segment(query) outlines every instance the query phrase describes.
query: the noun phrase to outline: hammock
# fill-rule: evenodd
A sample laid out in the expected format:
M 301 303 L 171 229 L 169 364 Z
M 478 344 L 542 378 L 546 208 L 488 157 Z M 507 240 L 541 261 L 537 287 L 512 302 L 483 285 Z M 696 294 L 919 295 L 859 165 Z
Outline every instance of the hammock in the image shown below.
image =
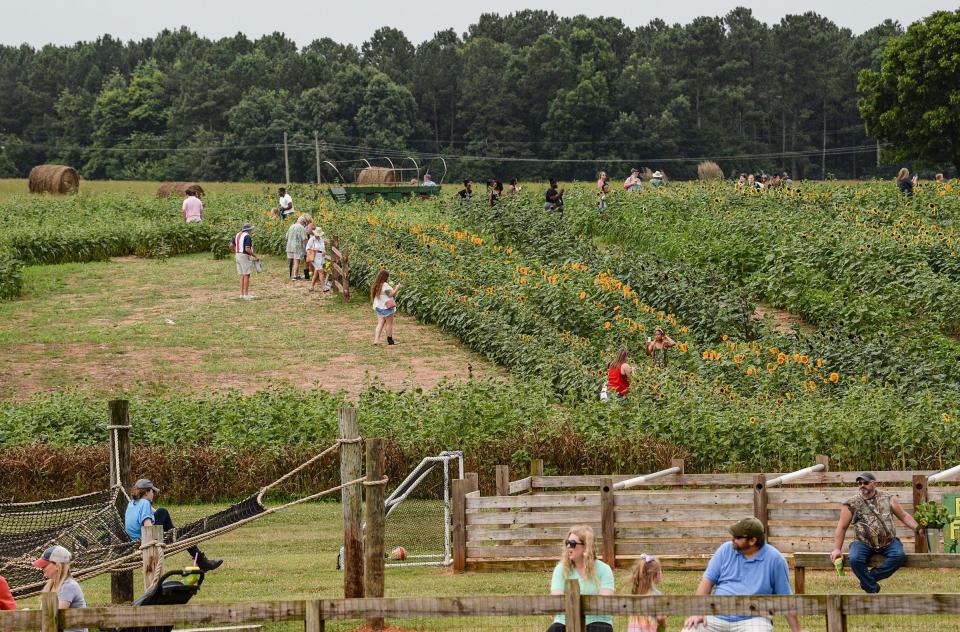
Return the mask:
M 6 577 L 15 598 L 25 598 L 40 593 L 46 579 L 31 564 L 48 547 L 58 543 L 72 552 L 71 573 L 78 580 L 109 572 L 131 570 L 142 565 L 141 541 L 131 541 L 124 528 L 124 515 L 129 498 L 120 486 L 111 489 L 63 499 L 25 503 L 0 504 L 0 576 Z M 199 543 L 237 528 L 253 520 L 365 481 L 365 477 L 271 508 L 264 507 L 263 498 L 268 491 L 345 443 L 356 442 L 361 439 L 337 442 L 253 495 L 219 512 L 164 533 L 164 555 L 173 555 Z

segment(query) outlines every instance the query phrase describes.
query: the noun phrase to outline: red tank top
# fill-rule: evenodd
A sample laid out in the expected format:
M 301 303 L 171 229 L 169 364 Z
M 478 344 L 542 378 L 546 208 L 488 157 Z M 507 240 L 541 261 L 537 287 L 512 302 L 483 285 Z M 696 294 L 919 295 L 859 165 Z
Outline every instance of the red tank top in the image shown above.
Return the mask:
M 616 391 L 619 395 L 624 396 L 628 394 L 629 388 L 629 379 L 621 373 L 620 369 L 622 365 L 608 368 L 608 390 L 612 391 Z

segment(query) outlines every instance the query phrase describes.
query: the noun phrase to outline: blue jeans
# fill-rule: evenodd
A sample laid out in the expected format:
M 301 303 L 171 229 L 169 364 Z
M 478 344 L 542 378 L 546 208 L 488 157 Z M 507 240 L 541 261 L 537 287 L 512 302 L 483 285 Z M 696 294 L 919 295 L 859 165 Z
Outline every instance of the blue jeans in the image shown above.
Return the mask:
M 850 544 L 849 560 L 851 568 L 860 581 L 861 587 L 866 593 L 877 593 L 881 590 L 878 582 L 891 576 L 905 562 L 905 555 L 902 543 L 898 538 L 894 538 L 887 546 L 874 549 L 856 540 Z M 884 556 L 884 560 L 872 570 L 867 567 L 868 560 L 872 554 L 878 554 Z

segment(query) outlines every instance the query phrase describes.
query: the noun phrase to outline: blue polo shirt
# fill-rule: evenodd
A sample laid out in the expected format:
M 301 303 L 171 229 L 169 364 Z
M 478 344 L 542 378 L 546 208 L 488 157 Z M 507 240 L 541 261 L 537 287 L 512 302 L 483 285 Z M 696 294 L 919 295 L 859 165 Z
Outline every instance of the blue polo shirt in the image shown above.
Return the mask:
M 751 559 L 746 558 L 732 546 L 732 542 L 728 541 L 719 547 L 711 559 L 703 576 L 714 584 L 713 594 L 718 595 L 748 596 L 755 595 L 791 595 L 792 591 L 789 581 L 789 571 L 787 562 L 781 553 L 773 546 L 765 543 Z M 752 618 L 747 616 L 732 616 L 726 615 L 719 618 L 728 621 L 740 621 Z
M 131 540 L 137 540 L 141 539 L 141 534 L 144 521 L 148 519 L 154 522 L 155 518 L 151 502 L 145 499 L 131 500 L 128 504 L 125 514 L 125 529 Z

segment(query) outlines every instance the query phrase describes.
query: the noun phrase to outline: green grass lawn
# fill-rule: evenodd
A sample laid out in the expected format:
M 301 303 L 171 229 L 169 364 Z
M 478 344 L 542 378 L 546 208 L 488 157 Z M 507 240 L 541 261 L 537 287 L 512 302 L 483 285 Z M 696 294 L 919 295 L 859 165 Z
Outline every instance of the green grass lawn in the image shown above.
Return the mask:
M 161 183 L 150 181 L 127 181 L 111 180 L 101 181 L 81 179 L 79 195 L 96 195 L 102 193 L 129 193 L 153 197 Z M 274 192 L 279 185 L 253 182 L 247 183 L 215 182 L 202 182 L 201 185 L 206 193 L 219 192 L 253 191 L 258 192 L 265 190 Z M 0 200 L 19 194 L 29 194 L 28 178 L 18 178 L 0 179 Z
M 202 548 L 212 557 L 221 557 L 225 560 L 222 568 L 208 575 L 200 592 L 192 603 L 328 597 L 342 597 L 343 574 L 336 569 L 336 560 L 341 541 L 341 514 L 339 502 L 301 505 L 267 517 L 206 543 Z M 435 567 L 386 568 L 386 597 L 433 596 L 543 594 L 549 592 L 550 574 L 546 572 L 509 572 L 452 574 L 449 570 Z M 883 583 L 883 593 L 943 593 L 956 591 L 956 572 L 904 569 Z M 446 619 L 431 621 L 395 621 L 397 625 L 422 629 L 498 629 L 545 630 L 550 621 L 543 617 L 515 618 L 491 617 L 480 619 Z M 905 630 L 910 631 L 954 629 L 956 621 L 943 617 L 888 616 L 851 618 L 850 630 Z M 843 578 L 828 572 L 807 572 L 807 592 L 811 594 L 859 593 L 855 578 L 848 572 Z M 666 594 L 692 594 L 701 576 L 700 572 L 665 571 L 661 590 Z M 110 602 L 109 576 L 105 575 L 83 582 L 89 605 L 104 605 Z M 174 519 L 183 523 L 213 512 L 220 506 L 170 506 Z M 189 565 L 188 555 L 183 552 L 167 560 L 167 569 Z M 626 592 L 628 571 L 616 571 L 617 592 Z M 803 622 L 809 630 L 822 629 L 824 619 L 815 617 Z M 683 623 L 678 616 L 671 620 L 669 629 L 678 630 Z M 140 575 L 135 575 L 135 592 L 140 595 L 142 583 Z M 272 630 L 299 628 L 287 624 L 267 626 Z M 22 603 L 25 607 L 36 607 L 36 598 Z M 778 619 L 777 630 L 788 629 L 784 620 Z M 618 620 L 616 630 L 625 630 L 625 621 Z
M 27 267 L 23 297 L 0 305 L 0 398 L 24 399 L 32 394 L 72 385 L 107 394 L 120 390 L 156 393 L 236 388 L 248 393 L 260 389 L 272 380 L 288 380 L 305 388 L 317 384 L 330 391 L 358 391 L 368 377 L 376 377 L 395 390 L 411 384 L 431 388 L 444 378 L 466 378 L 471 366 L 475 374 L 506 374 L 455 340 L 407 315 L 397 315 L 395 337 L 400 344 L 393 347 L 371 345 L 375 318 L 364 293 L 355 294 L 348 305 L 332 293 L 308 292 L 308 282 L 290 283 L 285 259 L 265 256 L 265 272 L 253 276 L 251 288 L 257 300 L 239 301 L 239 282 L 232 259 L 216 261 L 207 253 L 160 260 L 128 258 L 105 262 Z

